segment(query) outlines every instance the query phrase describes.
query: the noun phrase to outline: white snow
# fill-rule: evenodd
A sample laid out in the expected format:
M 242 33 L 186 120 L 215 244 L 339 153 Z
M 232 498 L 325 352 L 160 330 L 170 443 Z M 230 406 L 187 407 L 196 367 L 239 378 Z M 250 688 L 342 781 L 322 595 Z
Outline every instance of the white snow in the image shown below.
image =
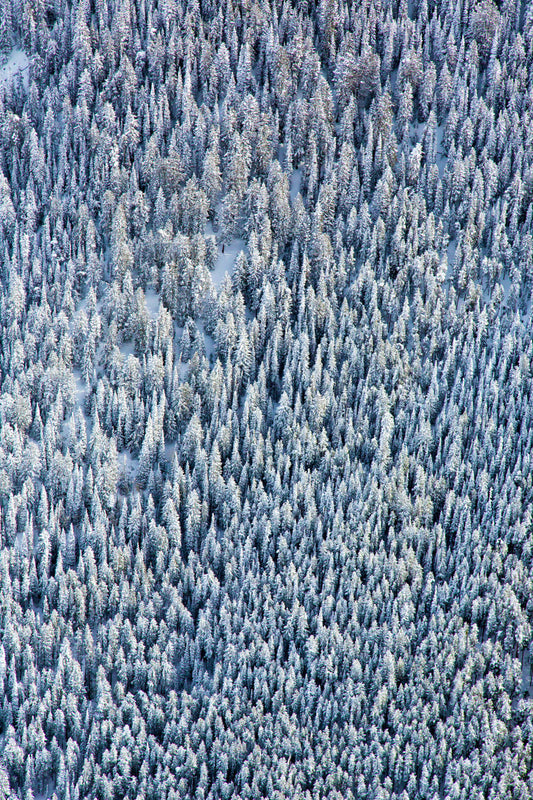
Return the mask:
M 176 445 L 175 441 L 170 443 L 166 443 L 165 446 L 165 457 L 169 463 L 172 463 L 176 449 Z
M 32 607 L 36 617 L 39 626 L 41 626 L 43 622 L 43 610 L 41 604 L 36 604 L 33 600 L 32 602 Z M 34 794 L 34 798 L 36 797 Z
M 444 170 L 448 160 L 447 156 L 444 149 L 443 139 L 444 131 L 444 125 L 437 125 L 436 132 L 436 148 L 437 152 L 436 161 L 439 171 L 439 175 L 442 180 L 444 174 Z
M 189 370 L 189 362 L 182 362 L 180 359 L 179 364 L 179 378 L 181 383 L 185 382 L 187 378 Z
M 410 136 L 410 141 L 413 146 L 417 144 L 422 140 L 422 136 L 425 128 L 425 123 L 421 123 L 416 121 L 409 124 Z
M 29 58 L 23 50 L 13 49 L 7 60 L 0 68 L 0 87 L 5 86 L 13 82 L 20 76 L 22 79 L 23 85 L 26 90 L 29 88 Z
M 218 254 L 213 271 L 210 273 L 213 284 L 218 290 L 223 282 L 226 274 L 232 275 L 235 260 L 240 252 L 247 252 L 247 246 L 245 240 L 241 238 L 235 238 L 225 245 L 219 245 L 218 250 Z M 205 236 L 215 235 L 212 225 L 209 221 L 205 228 Z
M 131 340 L 123 343 L 118 347 L 120 352 L 124 357 L 124 361 L 129 356 L 135 356 L 135 351 L 134 344 Z
M 73 398 L 74 404 L 73 413 L 76 414 L 78 410 L 81 411 L 85 424 L 87 437 L 89 441 L 92 432 L 93 422 L 91 415 L 86 410 L 86 400 L 89 393 L 89 388 L 81 374 L 81 369 L 77 367 L 72 367 L 72 376 L 74 380 L 74 391 Z
M 531 699 L 533 697 L 533 685 L 531 681 L 532 671 L 532 665 L 526 654 L 522 668 L 522 681 L 521 688 L 523 693 L 527 693 Z
M 446 279 L 452 281 L 454 273 L 454 267 L 457 245 L 457 241 L 454 237 L 449 243 L 447 249 L 447 264 Z
M 139 459 L 133 456 L 129 450 L 125 449 L 118 454 L 118 460 L 120 469 L 123 474 L 127 476 L 133 481 L 134 481 L 139 464 Z
M 88 387 L 81 375 L 81 369 L 74 367 L 72 370 L 74 376 L 76 388 L 76 401 L 78 406 L 82 411 L 82 412 L 86 418 L 84 407 L 85 400 L 88 392 Z
M 297 194 L 301 191 L 302 171 L 300 167 L 292 173 L 290 180 L 290 197 L 291 205 L 293 205 L 295 201 Z
M 158 293 L 154 289 L 150 289 L 145 291 L 145 300 L 146 306 L 150 316 L 153 320 L 157 319 L 159 312 L 160 298 Z
M 33 796 L 34 800 L 48 800 L 52 796 L 53 790 L 53 786 L 51 781 L 46 781 L 47 790 L 40 792 L 34 793 Z
M 504 304 L 506 304 L 509 296 L 511 284 L 511 279 L 508 273 L 502 275 L 500 281 L 503 287 L 504 292 L 503 299 Z
M 197 320 L 196 324 L 199 331 L 202 335 L 204 339 L 204 344 L 207 358 L 211 363 L 214 359 L 215 345 L 212 337 L 206 333 L 203 322 Z

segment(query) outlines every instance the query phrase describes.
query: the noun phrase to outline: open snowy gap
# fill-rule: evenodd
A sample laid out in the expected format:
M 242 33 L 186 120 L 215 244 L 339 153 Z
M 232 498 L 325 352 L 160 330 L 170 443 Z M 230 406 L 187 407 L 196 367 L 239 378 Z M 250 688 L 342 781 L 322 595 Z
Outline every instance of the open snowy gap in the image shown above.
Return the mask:
M 294 205 L 295 200 L 298 194 L 301 193 L 302 169 L 301 168 L 294 170 L 290 178 L 290 197 L 291 205 Z
M 76 391 L 76 402 L 77 406 L 81 409 L 85 417 L 85 408 L 84 404 L 88 393 L 88 387 L 83 378 L 81 374 L 81 370 L 75 366 L 72 370 L 74 375 Z
M 243 238 L 237 238 L 232 240 L 224 246 L 219 249 L 219 255 L 215 263 L 211 276 L 214 285 L 218 290 L 223 282 L 226 274 L 231 276 L 237 256 L 242 252 L 246 252 L 247 247 Z
M 179 378 L 180 382 L 182 383 L 186 381 L 189 371 L 189 362 L 184 362 L 180 361 L 178 370 Z
M 453 281 L 455 259 L 456 255 L 457 241 L 454 237 L 449 243 L 447 249 L 447 263 L 446 280 Z
M 223 246 L 219 244 L 217 258 L 211 276 L 214 287 L 219 290 L 226 276 L 233 273 L 236 258 L 241 252 L 248 253 L 247 244 L 243 238 L 235 238 Z M 85 407 L 86 399 L 90 390 L 82 376 L 80 368 L 73 366 L 72 370 L 75 387 L 75 406 L 81 410 L 85 420 L 88 441 L 92 435 L 93 422 Z M 139 458 L 134 456 L 127 448 L 117 453 L 117 462 L 122 480 L 134 485 L 138 474 Z M 154 321 L 158 319 L 160 304 L 160 294 L 152 288 L 144 291 L 145 303 L 150 319 Z M 197 328 L 203 337 L 206 357 L 212 365 L 215 357 L 215 345 L 213 337 L 206 333 L 203 321 L 196 320 Z M 119 344 L 119 349 L 124 360 L 135 354 L 133 341 L 129 340 Z M 301 170 L 296 170 L 292 178 L 294 198 L 299 190 L 301 179 Z M 179 363 L 179 375 L 181 381 L 186 381 L 188 374 L 188 363 Z M 183 327 L 175 324 L 174 328 L 176 352 L 183 333 Z M 71 331 L 74 318 L 87 304 L 87 295 L 77 303 L 76 311 L 70 322 Z M 174 452 L 175 444 L 171 443 L 166 446 L 166 457 L 171 462 Z M 95 359 L 95 369 L 99 366 L 102 346 L 100 342 Z M 215 235 L 212 224 L 208 223 L 204 235 Z M 98 313 L 102 312 L 102 299 L 97 302 Z
M 196 324 L 198 329 L 202 335 L 204 340 L 204 345 L 207 359 L 212 364 L 214 360 L 215 348 L 214 340 L 210 335 L 206 333 L 203 322 L 197 320 Z
M 500 280 L 504 290 L 503 301 L 504 305 L 506 305 L 508 300 L 511 286 L 511 279 L 509 274 L 505 272 L 502 276 Z
M 43 625 L 43 610 L 42 605 L 41 603 L 37 604 L 33 599 L 32 602 L 32 608 L 34 612 L 39 625 Z
M 19 76 L 22 78 L 23 86 L 27 91 L 29 87 L 29 67 L 30 63 L 28 57 L 24 51 L 15 48 L 10 54 L 7 61 L 0 68 L 0 87 L 6 86 L 17 80 Z
M 54 791 L 53 789 L 53 785 L 51 781 L 47 781 L 46 783 L 49 788 L 43 792 L 39 792 L 33 793 L 34 800 L 48 800 L 52 795 Z
M 176 442 L 165 443 L 164 453 L 165 451 L 165 457 L 168 463 L 172 464 L 176 450 Z
M 522 676 L 521 688 L 523 693 L 527 693 L 531 699 L 533 696 L 533 686 L 531 681 L 532 677 L 532 665 L 530 660 L 525 655 L 524 662 L 522 666 Z
M 159 295 L 155 290 L 151 289 L 147 289 L 145 292 L 145 303 L 149 314 L 152 320 L 156 320 L 158 316 L 159 312 L 160 299 Z
M 422 141 L 423 136 L 426 126 L 426 122 L 420 122 L 416 121 L 409 124 L 410 136 L 410 142 L 413 147 L 417 144 Z
M 241 238 L 235 238 L 224 245 L 218 244 L 218 255 L 213 269 L 210 274 L 214 286 L 218 290 L 222 284 L 227 273 L 231 276 L 233 272 L 235 261 L 240 252 L 247 253 L 247 246 L 245 240 Z M 205 228 L 205 236 L 216 236 L 211 222 L 208 222 Z
M 124 356 L 124 359 L 126 359 L 130 356 L 135 356 L 135 352 L 134 343 L 130 340 L 127 341 L 120 344 L 119 349 L 120 353 Z
M 129 482 L 134 483 L 137 476 L 139 465 L 139 459 L 133 456 L 129 450 L 126 449 L 118 453 L 117 460 L 120 474 Z
M 444 125 L 442 124 L 437 126 L 436 131 L 436 161 L 439 171 L 440 178 L 442 179 L 444 174 L 444 170 L 448 160 L 448 157 L 445 152 L 443 140 L 444 132 Z

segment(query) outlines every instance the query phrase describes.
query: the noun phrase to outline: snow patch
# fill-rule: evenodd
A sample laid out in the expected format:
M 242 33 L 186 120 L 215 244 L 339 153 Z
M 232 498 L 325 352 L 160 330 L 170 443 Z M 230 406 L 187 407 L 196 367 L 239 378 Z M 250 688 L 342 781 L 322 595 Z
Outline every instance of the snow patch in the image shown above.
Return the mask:
M 48 788 L 45 791 L 33 793 L 34 800 L 48 800 L 52 795 L 53 791 L 53 787 L 51 782 L 47 780 L 46 784 Z
M 92 434 L 93 422 L 91 415 L 87 411 L 86 401 L 90 390 L 83 377 L 79 368 L 73 366 L 72 373 L 74 379 L 75 389 L 74 399 L 75 403 L 74 414 L 79 410 L 83 417 L 85 425 L 87 438 L 88 443 Z
M 456 237 L 449 242 L 447 249 L 447 263 L 446 280 L 453 282 L 455 260 L 456 256 L 457 242 Z
M 504 293 L 503 296 L 503 303 L 506 304 L 508 300 L 511 286 L 511 279 L 508 273 L 506 273 L 501 277 L 500 281 L 502 285 Z
M 9 85 L 16 81 L 20 76 L 24 87 L 27 91 L 29 87 L 29 70 L 30 62 L 28 57 L 24 51 L 15 49 L 10 54 L 7 61 L 0 67 L 0 87 Z
M 294 170 L 290 178 L 290 197 L 291 205 L 293 205 L 298 194 L 301 190 L 302 173 L 302 169 L 298 168 L 300 169 Z
M 166 443 L 164 449 L 166 459 L 171 465 L 173 460 L 176 449 L 176 445 L 175 441 L 170 443 Z
M 412 146 L 417 146 L 415 145 L 422 141 L 423 133 L 424 132 L 426 123 L 421 123 L 416 121 L 409 124 L 410 136 L 410 141 Z
M 522 666 L 522 677 L 521 688 L 523 694 L 528 694 L 530 698 L 533 698 L 533 690 L 532 665 L 530 660 L 526 657 Z
M 138 473 L 139 465 L 139 459 L 133 456 L 130 451 L 125 449 L 118 454 L 117 459 L 119 470 L 119 485 L 121 484 L 124 489 L 128 490 L 135 485 Z
M 241 238 L 233 238 L 230 242 L 218 247 L 218 255 L 213 269 L 210 274 L 214 286 L 218 290 L 222 284 L 227 273 L 231 276 L 237 256 L 242 252 L 247 253 L 247 246 L 245 240 Z M 211 222 L 206 225 L 205 232 L 205 236 L 215 235 Z
M 246 246 L 244 239 L 234 239 L 221 248 L 211 276 L 214 285 L 218 290 L 223 282 L 226 274 L 232 274 L 236 258 L 240 252 L 245 252 Z
M 213 363 L 214 359 L 215 350 L 215 346 L 213 338 L 208 334 L 205 331 L 204 325 L 202 321 L 197 321 L 196 324 L 199 331 L 203 337 L 206 356 L 210 363 Z
M 178 371 L 180 383 L 184 383 L 187 379 L 189 368 L 189 361 L 185 362 L 179 361 L 179 366 Z
M 35 614 L 38 623 L 40 627 L 43 623 L 43 612 L 42 605 L 40 604 L 36 604 L 32 599 L 32 608 Z M 36 796 L 37 795 L 34 795 L 34 800 Z
M 152 320 L 156 320 L 158 316 L 159 312 L 160 298 L 158 294 L 155 290 L 149 289 L 145 291 L 145 303 L 149 314 Z
M 88 391 L 88 387 L 83 378 L 81 374 L 81 369 L 74 367 L 72 370 L 74 376 L 76 389 L 76 402 L 78 406 L 82 411 L 85 417 L 86 416 L 84 408 L 85 408 L 85 402 L 87 395 Z
M 442 124 L 437 126 L 436 131 L 436 149 L 437 153 L 436 157 L 436 161 L 439 171 L 439 175 L 442 180 L 444 172 L 448 159 L 448 157 L 445 152 L 443 140 L 444 134 L 444 125 Z
M 137 470 L 139 463 L 139 459 L 133 456 L 129 450 L 125 449 L 119 453 L 119 457 L 120 467 L 126 471 Z
M 123 355 L 125 360 L 130 356 L 134 356 L 135 352 L 134 343 L 131 341 L 127 341 L 122 343 L 119 347 L 119 352 Z

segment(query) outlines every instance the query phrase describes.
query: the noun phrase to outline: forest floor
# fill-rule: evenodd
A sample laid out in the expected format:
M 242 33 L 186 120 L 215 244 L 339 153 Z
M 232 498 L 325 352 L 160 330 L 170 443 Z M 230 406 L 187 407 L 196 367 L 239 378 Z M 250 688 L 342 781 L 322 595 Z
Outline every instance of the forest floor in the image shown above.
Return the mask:
M 6 62 L 0 68 L 0 86 L 4 86 L 14 81 L 19 75 L 22 79 L 24 87 L 27 90 L 29 86 L 29 58 L 23 50 L 15 49 L 9 55 Z

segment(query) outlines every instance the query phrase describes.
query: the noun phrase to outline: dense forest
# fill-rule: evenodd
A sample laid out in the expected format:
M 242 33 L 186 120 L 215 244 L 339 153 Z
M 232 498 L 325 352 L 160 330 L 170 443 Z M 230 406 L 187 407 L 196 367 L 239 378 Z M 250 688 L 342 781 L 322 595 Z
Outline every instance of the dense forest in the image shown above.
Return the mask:
M 197 800 L 527 800 L 533 796 L 533 319 L 533 2 L 519 0 L 2 0 L 0 16 L 0 799 Z

